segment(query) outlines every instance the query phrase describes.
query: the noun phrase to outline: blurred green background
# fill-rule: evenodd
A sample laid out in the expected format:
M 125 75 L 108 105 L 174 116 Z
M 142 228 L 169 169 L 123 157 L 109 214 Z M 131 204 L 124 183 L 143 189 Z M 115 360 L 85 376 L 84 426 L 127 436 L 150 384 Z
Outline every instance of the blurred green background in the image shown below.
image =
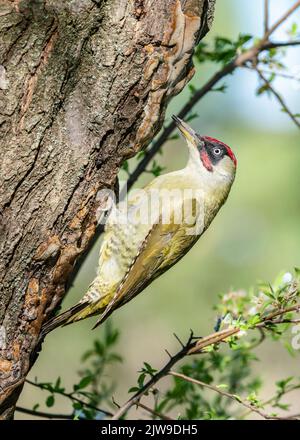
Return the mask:
M 228 88 L 226 93 L 210 93 L 197 106 L 198 118 L 192 121 L 193 127 L 200 133 L 219 138 L 232 147 L 238 157 L 238 167 L 236 180 L 228 200 L 210 228 L 186 257 L 167 273 L 157 280 L 131 303 L 114 313 L 112 320 L 121 333 L 118 349 L 125 361 L 110 370 L 109 375 L 117 384 L 114 397 L 119 404 L 128 399 L 127 390 L 136 383 L 137 373 L 145 360 L 155 367 L 161 366 L 166 360 L 165 348 L 174 353 L 179 347 L 172 334 L 175 332 L 185 340 L 191 327 L 200 336 L 212 331 L 216 318 L 212 306 L 218 301 L 218 294 L 232 289 L 249 288 L 258 280 L 272 281 L 281 270 L 292 271 L 293 267 L 300 264 L 300 237 L 299 230 L 300 208 L 300 172 L 300 143 L 299 132 L 273 99 L 254 96 L 257 79 L 254 73 L 242 69 L 226 80 Z M 76 380 L 76 372 L 81 368 L 80 359 L 82 354 L 103 331 L 101 327 L 92 332 L 93 319 L 54 331 L 47 337 L 39 358 L 29 376 L 44 381 L 53 381 L 59 376 L 67 387 L 71 387 Z M 218 0 L 213 28 L 206 38 L 207 43 L 216 35 L 236 38 L 239 32 L 260 35 L 262 31 L 263 0 Z M 277 343 L 268 343 L 258 350 L 263 363 L 257 363 L 257 370 L 266 381 L 263 395 L 268 395 L 275 380 L 299 373 L 299 352 L 294 359 Z M 63 305 L 64 309 L 76 303 L 85 292 L 95 274 L 100 243 L 97 242 L 82 267 Z M 159 161 L 170 170 L 185 166 L 187 152 L 181 140 L 174 140 L 165 145 L 163 156 L 159 156 Z M 275 86 L 285 97 L 291 108 L 299 113 L 299 89 L 287 79 L 275 79 Z M 43 402 L 47 395 L 27 384 L 19 402 L 20 406 L 31 407 L 37 402 Z M 218 67 L 207 64 L 198 66 L 197 72 L 192 82 L 196 87 L 200 87 Z M 190 95 L 187 88 L 169 104 L 167 116 L 178 112 Z M 271 19 L 278 17 L 292 2 L 271 0 L 272 13 Z M 291 49 L 287 59 L 292 70 L 300 64 L 299 49 Z M 70 412 L 69 403 L 58 398 L 55 411 Z M 291 394 L 290 399 L 294 406 L 290 412 L 295 412 L 298 397 Z M 139 187 L 151 177 L 147 173 L 138 183 Z M 285 36 L 282 29 L 273 37 L 281 38 Z M 299 13 L 294 15 L 292 21 L 300 22 Z M 18 412 L 16 418 L 29 418 Z M 134 165 L 133 159 L 130 163 L 131 170 Z M 133 409 L 131 416 L 136 416 Z

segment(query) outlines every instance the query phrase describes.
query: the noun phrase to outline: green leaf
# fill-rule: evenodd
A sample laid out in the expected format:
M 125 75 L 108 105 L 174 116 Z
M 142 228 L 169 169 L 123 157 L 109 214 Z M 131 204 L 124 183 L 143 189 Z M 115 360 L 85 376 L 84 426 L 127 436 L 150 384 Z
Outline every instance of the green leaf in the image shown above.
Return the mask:
M 115 344 L 116 343 L 119 336 L 119 331 L 117 330 L 113 330 L 108 327 L 110 326 L 106 326 L 107 330 L 105 336 L 105 341 L 107 346 L 110 346 Z
M 260 322 L 261 318 L 260 319 L 260 314 L 257 314 L 253 315 L 250 319 L 249 317 L 248 324 L 250 326 L 254 326 Z
M 243 46 L 245 44 L 250 41 L 253 37 L 252 35 L 248 34 L 240 34 L 236 43 L 236 46 L 239 47 Z
M 174 140 L 179 139 L 180 135 L 179 137 L 179 134 L 174 134 L 170 136 L 169 135 L 168 140 Z
M 276 382 L 275 383 L 280 390 L 281 392 L 285 391 L 286 387 L 294 378 L 295 377 L 291 376 L 287 378 Z
M 129 393 L 133 392 L 137 392 L 141 389 L 140 388 L 136 387 L 131 387 L 128 391 Z
M 290 30 L 286 33 L 292 37 L 297 37 L 298 28 L 298 24 L 295 22 L 293 23 L 292 24 Z
M 104 347 L 102 343 L 100 341 L 96 340 L 94 342 L 94 347 L 96 352 L 99 356 L 103 356 L 104 352 Z
M 273 407 L 277 407 L 281 409 L 286 411 L 290 409 L 290 404 L 285 404 L 277 402 L 275 406 L 274 404 Z
M 79 384 L 75 384 L 73 388 L 74 388 L 75 391 L 77 391 L 85 388 L 92 382 L 93 378 L 92 376 L 87 376 L 83 378 L 82 378 Z
M 54 394 L 53 396 L 52 394 L 48 396 L 46 400 L 46 405 L 47 407 L 51 407 L 53 406 L 55 402 L 55 399 Z
M 145 368 L 144 369 L 148 374 L 153 375 L 153 372 L 154 374 L 157 370 L 152 367 L 149 363 L 145 362 L 144 363 Z
M 238 402 L 242 402 L 242 400 L 240 396 L 236 394 L 233 394 L 233 396 Z
M 193 120 L 194 119 L 199 117 L 198 113 L 192 113 L 186 118 L 186 122 L 189 122 Z
M 107 362 L 122 362 L 123 360 L 122 356 L 118 355 L 120 354 L 114 353 L 112 353 L 107 356 Z
M 73 402 L 73 409 L 78 411 L 81 410 L 82 410 L 83 406 L 80 402 Z
M 288 341 L 284 341 L 283 344 L 286 349 L 288 352 L 292 357 L 296 357 L 296 351 Z
M 223 83 L 225 84 L 220 85 L 222 86 L 216 87 L 211 89 L 211 91 L 225 93 L 228 87 L 227 84 Z
M 228 385 L 226 384 L 221 384 L 217 385 L 217 388 L 222 389 L 227 389 L 228 387 Z
M 138 160 L 144 158 L 145 154 L 146 156 L 146 151 L 145 150 L 141 150 L 137 155 L 138 156 L 136 156 Z
M 122 165 L 122 169 L 126 172 L 129 173 L 129 165 L 127 160 L 125 161 L 124 161 Z
M 146 374 L 144 373 L 142 373 L 138 378 L 138 382 L 139 388 L 142 388 L 143 387 L 145 378 L 146 378 Z
M 161 173 L 161 172 L 165 170 L 165 167 L 159 165 L 156 161 L 155 159 L 152 164 L 152 167 L 150 171 L 148 171 L 156 177 L 158 177 Z
M 193 96 L 197 91 L 197 89 L 193 84 L 189 84 L 188 86 L 191 93 Z

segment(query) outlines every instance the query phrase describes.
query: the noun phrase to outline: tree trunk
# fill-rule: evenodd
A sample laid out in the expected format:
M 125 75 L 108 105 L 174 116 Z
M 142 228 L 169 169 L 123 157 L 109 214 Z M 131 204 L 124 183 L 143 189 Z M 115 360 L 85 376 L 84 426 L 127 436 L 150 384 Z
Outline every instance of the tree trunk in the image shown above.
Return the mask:
M 66 281 L 72 272 L 75 261 L 85 250 L 94 234 L 97 223 L 96 215 L 102 201 L 96 194 L 104 187 L 113 188 L 122 162 L 146 146 L 160 128 L 168 100 L 180 91 L 193 74 L 191 58 L 194 45 L 208 30 L 212 19 L 214 0 L 0 0 L 0 133 L 2 141 L 0 187 L 0 285 L 0 418 L 12 418 L 15 405 L 27 374 L 36 357 L 37 345 L 42 324 L 49 317 L 64 295 Z

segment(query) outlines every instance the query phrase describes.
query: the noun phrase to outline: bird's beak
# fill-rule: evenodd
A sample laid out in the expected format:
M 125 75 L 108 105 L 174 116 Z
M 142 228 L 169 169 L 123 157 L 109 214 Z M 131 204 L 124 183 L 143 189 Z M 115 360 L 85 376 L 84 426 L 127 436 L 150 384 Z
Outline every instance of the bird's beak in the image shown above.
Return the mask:
M 180 131 L 186 140 L 188 141 L 196 147 L 199 145 L 199 141 L 201 141 L 201 137 L 189 126 L 183 121 L 179 118 L 173 114 L 172 118 L 174 121 L 177 127 Z

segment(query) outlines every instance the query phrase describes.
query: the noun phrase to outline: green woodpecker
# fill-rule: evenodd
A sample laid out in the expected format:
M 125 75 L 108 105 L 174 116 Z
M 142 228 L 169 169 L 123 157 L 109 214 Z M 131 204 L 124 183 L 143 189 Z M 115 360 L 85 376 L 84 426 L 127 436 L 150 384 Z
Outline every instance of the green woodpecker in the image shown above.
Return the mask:
M 188 164 L 183 169 L 157 177 L 141 191 L 128 196 L 126 210 L 119 206 L 110 213 L 106 224 L 103 242 L 100 252 L 99 265 L 96 277 L 80 302 L 70 309 L 46 323 L 43 330 L 44 335 L 59 325 L 65 325 L 95 315 L 100 315 L 95 327 L 104 321 L 113 311 L 126 303 L 142 291 L 155 279 L 167 270 L 183 257 L 208 227 L 227 198 L 235 177 L 236 167 L 236 159 L 231 149 L 223 143 L 211 137 L 199 135 L 178 117 L 172 117 L 187 143 L 189 152 Z M 156 201 L 150 205 L 150 215 L 144 215 L 151 197 Z

